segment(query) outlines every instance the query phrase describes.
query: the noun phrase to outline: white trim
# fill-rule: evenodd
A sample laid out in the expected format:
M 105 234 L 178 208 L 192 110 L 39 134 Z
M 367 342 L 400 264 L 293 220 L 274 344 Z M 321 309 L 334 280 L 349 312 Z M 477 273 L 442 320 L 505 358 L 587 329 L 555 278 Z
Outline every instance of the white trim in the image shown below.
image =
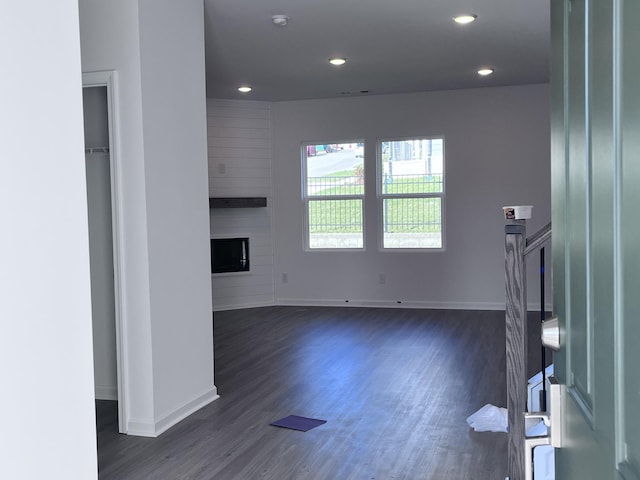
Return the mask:
M 98 400 L 118 400 L 118 390 L 116 386 L 95 385 L 95 398 Z
M 144 437 L 157 437 L 157 434 L 155 432 L 154 423 L 152 420 L 138 419 L 130 419 L 127 424 L 126 429 L 126 433 L 129 435 Z
M 155 419 L 133 418 L 129 419 L 127 426 L 127 434 L 145 437 L 157 437 L 170 428 L 198 410 L 219 398 L 215 384 L 210 390 L 183 405 L 171 412 Z
M 128 383 L 128 374 L 126 326 L 127 322 L 124 305 L 126 304 L 125 268 L 124 261 L 124 227 L 122 213 L 124 209 L 122 197 L 121 160 L 120 152 L 119 135 L 118 87 L 116 71 L 96 71 L 83 73 L 82 78 L 83 87 L 90 87 L 105 86 L 107 90 L 107 99 L 110 171 L 111 181 L 111 198 L 114 275 L 115 324 L 116 330 L 116 355 L 118 419 L 120 433 L 128 433 L 125 426 L 129 423 L 128 414 L 128 399 L 126 387 Z
M 476 302 L 432 301 L 403 301 L 351 300 L 341 300 L 295 299 L 279 298 L 274 305 L 281 306 L 308 306 L 351 307 L 389 308 L 424 309 L 439 309 L 462 310 L 485 310 L 504 311 L 506 306 L 504 302 Z M 540 304 L 530 303 L 527 310 L 534 312 L 540 310 Z M 552 311 L 552 304 L 546 306 L 546 311 Z M 235 309 L 248 308 L 243 306 L 239 306 Z
M 481 302 L 474 303 L 470 302 L 406 301 L 402 300 L 394 301 L 388 301 L 345 299 L 341 300 L 337 299 L 333 300 L 299 299 L 287 299 L 279 298 L 276 305 L 295 306 L 326 306 L 359 307 L 388 308 L 440 309 L 471 310 L 505 310 L 505 303 Z
M 217 312 L 233 310 L 238 310 L 242 309 L 262 307 L 275 306 L 279 305 L 273 301 L 268 302 L 259 302 L 238 304 L 221 306 L 219 307 L 214 306 L 213 312 Z
M 355 307 L 388 308 L 442 309 L 461 310 L 493 310 L 504 311 L 506 306 L 505 303 L 493 302 L 456 302 L 424 301 L 401 301 L 401 303 L 390 301 L 354 300 L 347 302 L 343 300 L 292 299 L 290 298 L 280 298 L 273 302 L 260 302 L 229 305 L 214 307 L 212 311 L 217 312 L 274 306 L 327 306 L 336 307 L 340 306 Z M 536 312 L 540 310 L 540 303 L 528 303 L 528 311 L 532 312 Z M 549 303 L 544 307 L 547 312 L 553 311 L 553 305 Z

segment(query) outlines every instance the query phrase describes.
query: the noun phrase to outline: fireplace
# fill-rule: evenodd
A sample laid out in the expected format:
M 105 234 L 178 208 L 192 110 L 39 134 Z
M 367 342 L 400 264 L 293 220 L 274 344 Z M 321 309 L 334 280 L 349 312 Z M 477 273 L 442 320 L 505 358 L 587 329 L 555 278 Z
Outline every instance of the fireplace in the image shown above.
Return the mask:
M 249 237 L 237 237 L 233 238 L 225 237 L 220 238 L 211 238 L 211 270 L 212 274 L 240 272 L 246 272 L 250 271 L 249 243 Z

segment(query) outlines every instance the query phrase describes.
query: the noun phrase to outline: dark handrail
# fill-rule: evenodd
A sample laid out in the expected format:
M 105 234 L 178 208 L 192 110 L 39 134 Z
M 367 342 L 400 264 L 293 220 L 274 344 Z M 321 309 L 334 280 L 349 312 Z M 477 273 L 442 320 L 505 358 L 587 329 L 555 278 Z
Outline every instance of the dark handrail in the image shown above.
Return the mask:
M 525 256 L 532 252 L 537 250 L 551 239 L 551 221 L 543 227 L 534 234 L 526 239 Z

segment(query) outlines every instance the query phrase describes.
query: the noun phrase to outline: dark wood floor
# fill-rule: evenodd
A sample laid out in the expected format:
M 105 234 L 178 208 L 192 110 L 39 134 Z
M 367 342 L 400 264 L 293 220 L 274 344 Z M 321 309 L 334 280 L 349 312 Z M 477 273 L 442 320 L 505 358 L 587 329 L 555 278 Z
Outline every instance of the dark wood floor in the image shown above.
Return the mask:
M 269 307 L 215 313 L 215 382 L 222 397 L 155 439 L 117 435 L 116 402 L 97 402 L 99 471 L 100 479 L 221 480 L 349 480 L 505 479 L 506 473 L 506 433 L 473 433 L 466 424 L 466 417 L 487 403 L 505 406 L 504 312 L 350 308 Z M 270 422 L 291 414 L 324 419 L 327 423 L 306 433 L 269 426 Z M 530 371 L 538 370 L 533 348 Z

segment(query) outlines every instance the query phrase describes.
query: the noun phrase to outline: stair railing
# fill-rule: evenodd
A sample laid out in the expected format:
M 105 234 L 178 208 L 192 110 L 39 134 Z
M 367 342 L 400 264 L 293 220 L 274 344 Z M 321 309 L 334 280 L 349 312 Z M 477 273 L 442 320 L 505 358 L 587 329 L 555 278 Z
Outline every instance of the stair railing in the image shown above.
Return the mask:
M 526 220 L 512 220 L 505 227 L 505 278 L 506 300 L 506 362 L 508 429 L 508 471 L 510 480 L 524 480 L 526 459 L 525 444 L 525 419 L 523 414 L 527 411 L 527 391 L 528 381 L 526 361 L 528 356 L 527 341 L 527 290 L 525 257 L 536 251 L 541 251 L 541 277 L 544 277 L 544 247 L 551 239 L 551 224 L 549 223 L 529 238 L 526 237 Z M 541 278 L 541 315 L 544 320 L 544 279 Z M 545 370 L 543 365 L 543 376 Z

